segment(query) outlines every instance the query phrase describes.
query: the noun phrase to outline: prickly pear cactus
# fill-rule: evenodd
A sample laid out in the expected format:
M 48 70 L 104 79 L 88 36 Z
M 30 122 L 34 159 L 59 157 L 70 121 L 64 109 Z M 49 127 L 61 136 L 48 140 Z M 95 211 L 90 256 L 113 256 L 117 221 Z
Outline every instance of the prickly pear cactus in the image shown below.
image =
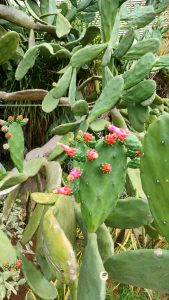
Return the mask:
M 67 178 L 67 185 L 63 187 L 58 187 L 55 191 L 55 193 L 69 195 L 74 194 L 76 201 L 81 203 L 81 209 L 83 218 L 87 228 L 88 232 L 96 232 L 100 225 L 106 220 L 110 213 L 115 207 L 118 199 L 124 190 L 125 184 L 127 165 L 127 156 L 130 157 L 130 163 L 134 164 L 136 158 L 138 161 L 138 165 L 133 167 L 139 167 L 141 148 L 141 144 L 135 135 L 129 134 L 129 130 L 119 128 L 113 125 L 108 126 L 109 133 L 104 137 L 97 140 L 95 138 L 91 133 L 79 131 L 75 139 L 69 145 L 60 144 L 68 156 L 74 160 L 74 167 L 70 172 Z
M 23 116 L 21 115 L 16 118 L 16 122 L 12 116 L 9 116 L 7 121 L 1 120 L 0 121 L 1 131 L 5 133 L 5 136 L 8 141 L 8 150 L 9 148 L 11 158 L 14 164 L 17 168 L 19 172 L 22 172 L 23 170 L 24 150 L 24 137 L 23 133 L 22 126 L 27 124 L 28 120 L 27 118 L 23 118 Z
M 143 155 L 141 159 L 141 177 L 143 188 L 149 202 L 150 208 L 156 225 L 162 235 L 169 241 L 169 218 L 168 214 L 169 204 L 168 198 L 169 188 L 169 167 L 168 163 L 169 141 L 168 133 L 169 121 L 169 115 L 164 115 L 159 118 L 151 124 L 145 137 L 143 145 Z
M 55 207 L 49 208 L 44 217 L 43 224 L 43 244 L 45 256 L 50 267 L 60 281 L 69 284 L 75 282 L 77 274 L 76 273 L 77 266 L 75 254 L 72 246 L 58 222 L 54 214 L 57 212 Z

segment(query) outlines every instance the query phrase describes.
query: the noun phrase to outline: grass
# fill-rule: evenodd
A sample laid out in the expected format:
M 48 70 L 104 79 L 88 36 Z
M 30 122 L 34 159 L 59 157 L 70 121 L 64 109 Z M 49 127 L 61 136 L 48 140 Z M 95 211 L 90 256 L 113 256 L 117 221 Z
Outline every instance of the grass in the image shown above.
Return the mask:
M 120 285 L 120 287 L 114 290 L 113 289 L 112 287 L 108 287 L 107 290 L 106 296 L 106 300 L 165 300 L 169 299 L 167 295 L 158 293 L 152 293 L 151 291 L 147 292 L 143 289 L 133 288 L 128 286 L 124 286 Z

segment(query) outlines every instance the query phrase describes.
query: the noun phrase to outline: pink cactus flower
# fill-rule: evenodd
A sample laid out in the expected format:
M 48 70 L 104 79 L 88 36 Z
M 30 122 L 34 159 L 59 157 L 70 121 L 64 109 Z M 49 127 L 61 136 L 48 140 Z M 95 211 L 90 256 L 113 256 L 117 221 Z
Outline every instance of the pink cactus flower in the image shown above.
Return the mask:
M 95 149 L 92 149 L 88 150 L 86 155 L 88 160 L 92 160 L 90 161 L 95 160 L 98 158 L 98 154 L 96 150 Z
M 129 131 L 130 130 L 126 129 L 119 128 L 113 125 L 109 125 L 108 130 L 111 132 L 115 133 L 117 137 L 118 138 L 122 141 L 124 141 L 129 133 Z
M 110 135 L 106 135 L 105 138 L 105 142 L 106 144 L 111 145 L 115 143 L 116 142 L 117 136 L 114 134 L 108 134 Z
M 64 144 L 60 144 L 60 145 L 64 150 L 67 155 L 71 157 L 75 157 L 74 156 L 76 153 L 76 149 L 72 147 L 70 147 Z
M 58 187 L 54 192 L 56 194 L 71 195 L 72 194 L 72 190 L 70 186 L 66 186 L 62 187 Z
M 93 135 L 87 132 L 85 132 L 83 136 L 84 137 L 84 141 L 88 143 L 89 142 L 93 139 Z
M 78 179 L 79 177 L 80 179 L 81 173 L 80 169 L 75 168 L 73 169 L 72 169 L 67 178 L 70 182 L 71 181 Z
M 104 163 L 103 165 L 102 163 L 101 169 L 103 173 L 110 173 L 112 170 L 112 168 L 110 164 L 108 163 Z
M 2 125 L 1 131 L 3 132 L 7 132 L 8 130 L 8 128 L 5 124 L 3 127 Z

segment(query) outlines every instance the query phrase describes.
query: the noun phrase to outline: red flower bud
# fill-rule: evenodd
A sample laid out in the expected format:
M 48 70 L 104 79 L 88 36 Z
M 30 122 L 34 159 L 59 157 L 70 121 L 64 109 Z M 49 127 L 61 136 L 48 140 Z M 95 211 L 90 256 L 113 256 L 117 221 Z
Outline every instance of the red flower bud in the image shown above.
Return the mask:
M 138 150 L 134 153 L 136 153 L 136 156 L 140 156 L 141 155 L 141 151 L 139 150 Z
M 9 116 L 8 118 L 8 122 L 13 122 L 14 121 L 14 117 L 13 116 Z
M 83 136 L 84 137 L 84 141 L 88 143 L 89 142 L 93 139 L 93 135 L 87 132 L 85 132 Z
M 98 158 L 98 154 L 96 150 L 94 149 L 90 149 L 89 151 L 88 149 L 86 156 L 88 160 L 96 160 Z
M 16 261 L 15 266 L 16 268 L 20 268 L 22 265 L 22 261 Z
M 72 169 L 67 178 L 70 182 L 71 181 L 78 179 L 79 177 L 80 179 L 81 173 L 80 169 L 75 168 L 73 169 Z
M 105 138 L 105 142 L 106 144 L 111 145 L 115 143 L 116 142 L 117 136 L 114 134 L 108 134 L 110 135 L 106 135 Z
M 5 139 L 6 137 L 7 139 L 11 138 L 12 134 L 9 132 L 8 131 L 5 135 Z
M 101 165 L 101 169 L 103 173 L 110 173 L 112 170 L 112 168 L 110 164 L 109 163 L 105 163 Z
M 60 144 L 61 146 L 64 150 L 67 155 L 71 157 L 75 157 L 74 156 L 76 153 L 76 149 L 72 147 L 66 146 L 68 145 Z

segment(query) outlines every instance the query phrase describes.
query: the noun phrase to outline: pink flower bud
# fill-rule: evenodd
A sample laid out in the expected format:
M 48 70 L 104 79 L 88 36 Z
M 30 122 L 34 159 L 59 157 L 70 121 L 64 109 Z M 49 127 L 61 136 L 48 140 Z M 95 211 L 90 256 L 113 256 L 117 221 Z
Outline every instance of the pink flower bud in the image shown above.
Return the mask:
M 13 116 L 9 116 L 8 118 L 8 122 L 13 122 L 14 121 L 14 117 Z
M 124 141 L 129 133 L 129 131 L 130 130 L 126 129 L 119 128 L 113 125 L 109 125 L 108 130 L 111 132 L 115 133 L 118 139 L 121 139 L 119 140 Z
M 12 137 L 12 134 L 9 132 L 8 131 L 5 135 L 5 139 L 6 138 L 8 139 Z
M 103 173 L 110 173 L 112 170 L 112 168 L 110 164 L 109 163 L 105 163 L 101 165 L 101 169 Z
M 88 143 L 89 142 L 93 139 L 93 135 L 87 132 L 85 132 L 83 136 L 84 137 L 84 141 Z
M 75 157 L 74 156 L 76 153 L 76 149 L 72 147 L 70 147 L 66 145 L 62 144 L 59 145 L 64 149 L 64 150 L 67 155 L 71 157 Z
M 67 178 L 70 182 L 71 181 L 78 179 L 79 177 L 80 179 L 81 173 L 80 169 L 75 168 L 73 169 L 72 169 Z
M 54 192 L 56 194 L 71 195 L 72 194 L 72 190 L 70 186 L 66 186 L 62 187 L 58 187 Z
M 91 149 L 89 150 L 88 150 L 86 155 L 88 160 L 96 160 L 98 158 L 98 154 L 96 150 L 95 149 Z
M 111 145 L 115 143 L 116 142 L 117 136 L 114 134 L 108 134 L 110 135 L 106 135 L 105 138 L 105 142 L 106 144 Z
M 1 131 L 3 132 L 7 132 L 8 130 L 8 128 L 5 124 L 3 127 L 2 125 Z

